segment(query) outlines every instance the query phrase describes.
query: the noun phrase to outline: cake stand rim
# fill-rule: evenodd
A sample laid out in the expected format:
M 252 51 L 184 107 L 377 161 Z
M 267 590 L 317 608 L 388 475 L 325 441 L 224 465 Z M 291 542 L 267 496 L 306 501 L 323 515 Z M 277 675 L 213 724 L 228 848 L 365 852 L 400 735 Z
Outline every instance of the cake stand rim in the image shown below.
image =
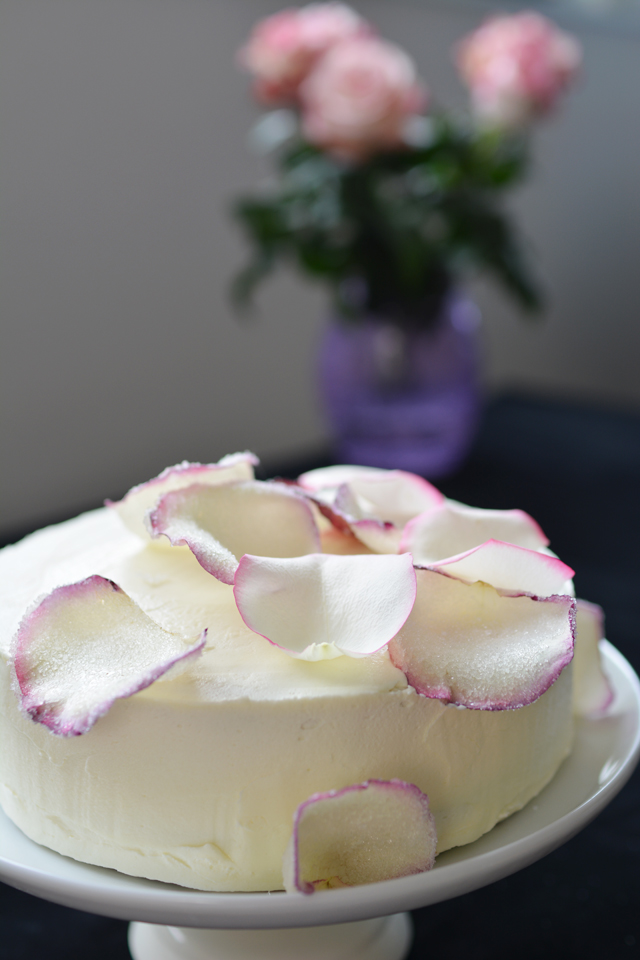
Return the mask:
M 613 668 L 612 682 L 617 696 L 623 692 L 632 695 L 634 726 L 626 753 L 613 775 L 585 800 L 565 814 L 536 830 L 496 848 L 447 864 L 431 872 L 310 896 L 278 892 L 238 893 L 220 893 L 190 890 L 167 885 L 148 887 L 149 881 L 124 875 L 98 867 L 91 867 L 92 872 L 125 878 L 125 886 L 116 892 L 104 886 L 88 883 L 86 875 L 72 879 L 0 856 L 0 878 L 19 889 L 63 905 L 121 919 L 183 926 L 235 929 L 260 929 L 322 925 L 362 920 L 425 906 L 466 893 L 511 874 L 549 853 L 583 829 L 614 797 L 629 779 L 640 757 L 640 680 L 626 658 L 607 640 L 601 646 L 605 665 Z M 0 837 L 4 823 L 18 830 L 0 810 Z M 66 870 L 76 862 L 64 856 Z M 78 869 L 82 875 L 88 865 L 77 862 Z M 25 837 L 25 842 L 39 846 Z

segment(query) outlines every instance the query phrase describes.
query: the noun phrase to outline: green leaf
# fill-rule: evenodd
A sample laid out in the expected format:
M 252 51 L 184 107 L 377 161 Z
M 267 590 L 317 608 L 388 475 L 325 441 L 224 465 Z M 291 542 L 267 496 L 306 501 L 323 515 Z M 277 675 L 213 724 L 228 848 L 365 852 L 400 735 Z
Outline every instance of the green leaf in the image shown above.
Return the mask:
M 525 140 L 495 131 L 478 130 L 436 114 L 432 118 L 432 134 L 426 147 L 380 153 L 359 165 L 344 164 L 303 141 L 290 144 L 279 154 L 279 183 L 267 194 L 243 197 L 233 207 L 251 245 L 250 262 L 233 281 L 234 301 L 246 305 L 259 284 L 279 263 L 295 263 L 302 272 L 322 279 L 339 292 L 342 282 L 357 277 L 365 282 L 368 310 L 388 309 L 393 303 L 412 313 L 441 293 L 452 280 L 471 270 L 485 269 L 526 307 L 535 308 L 540 302 L 539 291 L 527 268 L 521 244 L 497 201 L 503 190 L 525 174 L 527 153 Z

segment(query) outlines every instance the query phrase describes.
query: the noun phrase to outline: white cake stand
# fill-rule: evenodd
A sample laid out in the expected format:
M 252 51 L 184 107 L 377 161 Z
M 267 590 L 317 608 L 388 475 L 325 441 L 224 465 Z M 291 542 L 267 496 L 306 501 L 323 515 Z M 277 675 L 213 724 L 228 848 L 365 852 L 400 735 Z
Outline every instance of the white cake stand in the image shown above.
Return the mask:
M 134 960 L 402 960 L 409 948 L 411 936 L 408 910 L 461 895 L 515 872 L 547 854 L 577 833 L 605 807 L 628 780 L 640 756 L 640 683 L 630 665 L 614 647 L 603 642 L 604 665 L 615 689 L 615 700 L 604 718 L 578 722 L 575 748 L 552 782 L 536 799 L 475 843 L 443 853 L 432 872 L 370 885 L 322 892 L 309 896 L 282 893 L 226 894 L 205 893 L 132 877 L 71 860 L 32 842 L 0 812 L 0 877 L 21 890 L 64 905 L 122 919 L 133 919 L 128 940 Z

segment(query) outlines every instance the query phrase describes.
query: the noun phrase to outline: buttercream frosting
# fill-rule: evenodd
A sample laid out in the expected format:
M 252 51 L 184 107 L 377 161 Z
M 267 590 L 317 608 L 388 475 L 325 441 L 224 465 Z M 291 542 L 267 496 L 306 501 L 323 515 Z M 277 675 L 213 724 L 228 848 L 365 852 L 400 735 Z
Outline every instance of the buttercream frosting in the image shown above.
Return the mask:
M 74 858 L 140 876 L 204 890 L 241 891 L 282 889 L 282 862 L 297 807 L 311 795 L 371 779 L 407 781 L 428 795 L 438 835 L 438 852 L 473 841 L 530 800 L 551 779 L 572 746 L 571 667 L 536 701 L 517 710 L 473 711 L 418 695 L 384 650 L 362 658 L 343 656 L 314 662 L 294 658 L 251 631 L 240 618 L 231 587 L 207 574 L 188 548 L 146 541 L 126 529 L 114 509 L 101 509 L 39 532 L 0 553 L 0 802 L 7 815 L 32 839 Z M 55 587 L 97 574 L 116 581 L 160 627 L 189 639 L 208 628 L 206 649 L 199 658 L 181 664 L 143 691 L 119 701 L 85 735 L 64 740 L 22 714 L 11 681 L 11 640 L 27 608 Z M 343 543 L 333 532 L 324 537 L 326 549 Z

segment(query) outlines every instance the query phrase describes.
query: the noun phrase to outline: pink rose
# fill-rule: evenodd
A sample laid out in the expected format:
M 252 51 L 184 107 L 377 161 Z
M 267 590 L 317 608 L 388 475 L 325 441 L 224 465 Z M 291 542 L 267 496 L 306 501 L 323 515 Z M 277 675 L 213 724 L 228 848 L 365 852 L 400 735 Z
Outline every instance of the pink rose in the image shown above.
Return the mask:
M 461 75 L 470 88 L 473 104 L 478 115 L 487 122 L 500 126 L 515 127 L 549 111 L 577 71 L 581 58 L 580 46 L 574 38 L 557 28 L 543 16 L 533 12 L 524 12 L 516 15 L 491 18 L 458 46 L 456 59 Z
M 300 88 L 303 131 L 310 142 L 348 160 L 360 160 L 377 151 L 401 146 L 403 142 L 403 129 L 408 117 L 425 108 L 426 94 L 417 77 L 413 61 L 404 51 L 393 45 L 371 37 L 347 40 L 331 48 L 319 61 Z
M 371 28 L 352 10 L 341 2 L 316 3 L 297 9 L 291 8 L 283 10 L 259 22 L 254 29 L 248 42 L 239 52 L 240 63 L 255 76 L 255 91 L 259 99 L 268 104 L 274 104 L 295 99 L 299 85 L 320 56 L 336 43 L 351 37 L 371 33 Z

